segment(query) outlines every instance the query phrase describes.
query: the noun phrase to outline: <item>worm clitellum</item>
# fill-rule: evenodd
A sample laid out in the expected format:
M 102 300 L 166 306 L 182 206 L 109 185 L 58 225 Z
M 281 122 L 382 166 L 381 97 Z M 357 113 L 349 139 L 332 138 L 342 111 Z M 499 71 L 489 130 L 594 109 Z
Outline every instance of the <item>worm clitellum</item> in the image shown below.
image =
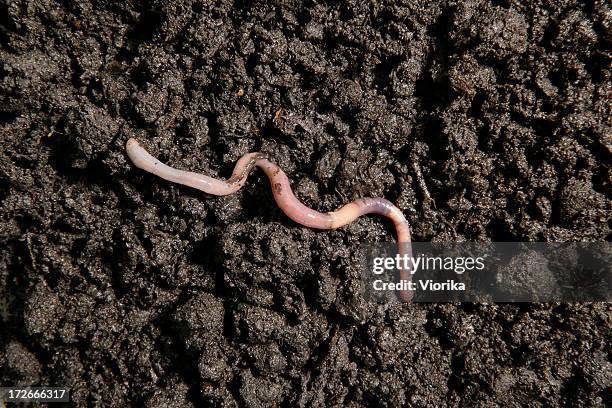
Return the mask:
M 407 255 L 410 260 L 412 256 L 410 231 L 408 223 L 400 210 L 385 198 L 361 198 L 345 205 L 334 212 L 322 213 L 309 208 L 300 202 L 293 193 L 287 176 L 277 165 L 269 161 L 264 154 L 255 152 L 246 154 L 237 161 L 231 177 L 226 180 L 216 179 L 205 175 L 173 168 L 166 165 L 151 155 L 134 139 L 130 138 L 125 145 L 129 157 L 136 166 L 169 181 L 195 188 L 213 195 L 228 195 L 234 193 L 243 186 L 250 171 L 255 167 L 261 168 L 270 180 L 274 198 L 280 209 L 292 220 L 307 227 L 319 229 L 334 229 L 349 224 L 362 215 L 371 213 L 384 216 L 392 220 L 396 228 L 398 247 L 400 256 Z M 411 280 L 410 269 L 400 269 L 400 280 Z M 412 297 L 412 291 L 399 291 L 403 301 L 410 301 Z

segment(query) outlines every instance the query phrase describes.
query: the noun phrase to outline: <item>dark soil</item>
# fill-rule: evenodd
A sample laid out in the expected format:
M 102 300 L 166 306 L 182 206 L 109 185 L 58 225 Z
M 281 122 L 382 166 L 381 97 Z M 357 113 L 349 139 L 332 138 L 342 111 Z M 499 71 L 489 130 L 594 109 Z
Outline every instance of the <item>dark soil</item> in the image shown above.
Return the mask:
M 196 1 L 54 2 L 38 0 L 2 2 L 0 6 L 0 295 L 0 385 L 36 384 L 69 386 L 76 406 L 404 406 L 595 406 L 609 403 L 612 380 L 610 349 L 611 308 L 609 303 L 569 304 L 367 304 L 360 298 L 358 248 L 362 242 L 392 240 L 393 228 L 382 218 L 368 217 L 337 231 L 314 231 L 292 223 L 275 206 L 267 180 L 257 171 L 238 194 L 218 199 L 160 180 L 132 166 L 123 147 L 129 136 L 139 139 L 151 152 L 174 166 L 226 177 L 241 154 L 258 149 L 267 153 L 288 173 L 300 198 L 308 205 L 327 212 L 359 196 L 383 196 L 399 205 L 411 223 L 415 240 L 602 241 L 610 239 L 610 214 L 612 11 L 609 2 L 546 1 L 530 4 L 504 0 L 455 2 L 405 1 L 353 1 L 344 6 L 331 2 L 208 2 Z

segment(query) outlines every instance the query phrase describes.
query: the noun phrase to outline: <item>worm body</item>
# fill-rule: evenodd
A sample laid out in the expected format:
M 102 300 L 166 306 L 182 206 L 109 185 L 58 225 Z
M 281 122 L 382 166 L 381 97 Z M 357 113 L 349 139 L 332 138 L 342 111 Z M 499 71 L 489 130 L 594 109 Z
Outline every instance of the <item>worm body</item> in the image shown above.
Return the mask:
M 410 229 L 407 221 L 400 210 L 385 198 L 361 198 L 347 204 L 333 212 L 321 213 L 304 205 L 293 193 L 287 176 L 277 165 L 268 160 L 263 153 L 248 153 L 238 160 L 231 177 L 226 180 L 217 179 L 204 175 L 174 168 L 164 164 L 150 154 L 134 139 L 130 138 L 125 145 L 129 157 L 136 166 L 169 181 L 195 188 L 209 194 L 216 195 L 229 195 L 239 190 L 244 184 L 248 175 L 254 167 L 260 168 L 267 176 L 271 184 L 274 198 L 280 209 L 292 220 L 307 227 L 326 230 L 338 228 L 351 223 L 360 216 L 367 214 L 376 214 L 384 216 L 392 220 L 396 228 L 398 247 L 400 256 L 412 257 Z M 400 280 L 411 280 L 410 269 L 400 269 Z M 400 291 L 400 297 L 405 301 L 410 301 L 412 297 L 412 291 Z

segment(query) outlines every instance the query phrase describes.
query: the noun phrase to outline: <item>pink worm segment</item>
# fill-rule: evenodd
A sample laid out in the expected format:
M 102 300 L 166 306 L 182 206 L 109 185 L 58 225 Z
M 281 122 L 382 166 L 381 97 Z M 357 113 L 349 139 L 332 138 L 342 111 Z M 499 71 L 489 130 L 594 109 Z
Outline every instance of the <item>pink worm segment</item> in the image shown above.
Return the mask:
M 287 176 L 277 165 L 269 161 L 263 153 L 248 153 L 238 160 L 231 177 L 225 181 L 197 173 L 176 169 L 166 165 L 151 155 L 134 139 L 130 138 L 126 144 L 127 155 L 137 167 L 169 181 L 195 188 L 209 194 L 216 195 L 228 195 L 237 191 L 243 186 L 250 171 L 255 167 L 261 168 L 270 180 L 274 198 L 280 209 L 292 220 L 307 227 L 319 229 L 335 229 L 351 223 L 360 216 L 367 214 L 379 214 L 392 220 L 396 229 L 399 255 L 412 257 L 411 240 L 409 224 L 399 209 L 386 199 L 382 198 L 361 198 L 345 205 L 334 212 L 322 213 L 314 210 L 302 204 L 293 193 Z M 400 269 L 400 279 L 411 281 L 410 269 Z M 402 300 L 408 302 L 412 297 L 412 291 L 401 290 L 400 295 Z

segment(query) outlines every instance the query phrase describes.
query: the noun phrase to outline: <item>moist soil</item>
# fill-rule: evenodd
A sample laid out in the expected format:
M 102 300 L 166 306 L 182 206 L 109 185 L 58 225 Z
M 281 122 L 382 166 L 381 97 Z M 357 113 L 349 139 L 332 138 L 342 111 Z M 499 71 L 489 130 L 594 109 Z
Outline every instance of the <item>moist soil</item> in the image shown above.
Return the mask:
M 293 223 L 276 207 L 266 177 L 255 170 L 242 190 L 232 196 L 214 197 L 161 180 L 132 166 L 123 145 L 131 136 L 170 165 L 227 178 L 237 158 L 249 151 L 264 151 L 288 173 L 298 197 L 307 205 L 328 212 L 357 197 L 382 196 L 394 202 L 409 219 L 415 241 L 604 241 L 610 239 L 611 85 L 612 11 L 608 2 L 426 1 L 273 2 L 67 2 L 9 1 L 0 4 L 0 319 L 0 382 L 4 385 L 36 384 L 70 387 L 74 406 L 249 406 L 602 406 L 610 402 L 610 307 L 609 303 L 433 304 L 374 304 L 363 301 L 360 291 L 359 246 L 366 241 L 392 241 L 395 230 L 384 218 L 366 217 L 335 231 L 315 231 Z

